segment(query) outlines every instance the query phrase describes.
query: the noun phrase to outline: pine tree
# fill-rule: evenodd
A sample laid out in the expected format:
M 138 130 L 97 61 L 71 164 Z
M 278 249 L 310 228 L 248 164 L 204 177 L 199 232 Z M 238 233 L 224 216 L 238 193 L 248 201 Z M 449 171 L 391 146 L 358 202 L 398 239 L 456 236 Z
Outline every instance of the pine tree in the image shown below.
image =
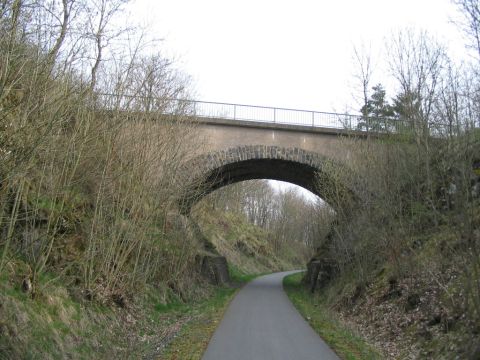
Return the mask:
M 363 121 L 358 124 L 358 128 L 361 130 L 374 131 L 388 131 L 390 127 L 389 124 L 395 115 L 394 109 L 388 102 L 386 98 L 386 92 L 382 85 L 383 84 L 378 84 L 372 88 L 373 92 L 366 104 L 361 109 Z

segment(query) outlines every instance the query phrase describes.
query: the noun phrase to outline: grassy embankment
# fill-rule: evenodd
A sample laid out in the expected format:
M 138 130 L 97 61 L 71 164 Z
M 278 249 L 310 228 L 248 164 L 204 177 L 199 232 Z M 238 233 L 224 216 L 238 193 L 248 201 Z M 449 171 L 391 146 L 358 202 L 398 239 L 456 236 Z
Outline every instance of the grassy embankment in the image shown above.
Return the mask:
M 237 286 L 233 287 L 214 287 L 205 283 L 205 298 L 185 302 L 171 291 L 166 302 L 164 294 L 150 287 L 134 302 L 120 306 L 112 304 L 104 305 L 85 301 L 72 296 L 67 289 L 50 276 L 46 276 L 39 280 L 42 290 L 42 295 L 32 300 L 18 285 L 13 285 L 2 275 L 0 301 L 2 309 L 2 316 L 0 320 L 0 359 L 30 358 L 61 359 L 67 357 L 73 359 L 109 359 L 114 357 L 129 359 L 136 359 L 145 357 L 163 359 L 200 359 L 226 307 L 240 286 L 251 279 L 254 275 L 244 275 L 235 269 L 231 269 L 232 279 Z
M 479 173 L 476 166 L 480 147 L 480 132 L 474 130 L 441 139 L 432 138 L 427 131 L 419 142 L 418 134 L 395 136 L 379 141 L 362 143 L 355 140 L 344 139 L 345 148 L 358 156 L 358 161 L 352 162 L 351 169 L 332 166 L 327 170 L 333 180 L 327 190 L 326 198 L 335 209 L 337 218 L 332 224 L 330 233 L 320 245 L 310 267 L 320 270 L 315 297 L 325 302 L 337 315 L 355 328 L 372 344 L 382 351 L 385 359 L 480 359 L 480 315 L 479 258 L 480 240 Z
M 297 273 L 284 278 L 284 288 L 291 301 L 302 315 L 329 346 L 343 359 L 382 359 L 381 355 L 371 346 L 366 343 L 364 339 L 335 316 L 334 312 L 330 310 L 326 303 L 320 297 L 312 295 L 301 282 L 304 273 Z
M 263 273 L 276 269 L 276 263 L 266 263 L 263 257 L 252 259 L 232 245 L 227 255 L 235 259 L 237 265 L 230 265 L 230 275 L 235 287 L 215 287 L 197 277 L 189 283 L 189 295 L 185 298 L 177 291 L 161 284 L 157 286 L 145 286 L 133 296 L 116 299 L 87 300 L 81 289 L 70 283 L 63 277 L 53 272 L 46 273 L 37 280 L 34 299 L 30 293 L 22 291 L 22 280 L 29 271 L 28 265 L 20 260 L 8 262 L 8 271 L 1 275 L 0 286 L 0 359 L 31 358 L 60 359 L 67 357 L 74 359 L 88 359 L 93 356 L 98 359 L 119 358 L 141 358 L 145 356 L 162 359 L 193 359 L 200 358 L 226 308 L 239 286 L 254 277 L 251 273 Z M 249 235 L 242 240 L 249 249 L 263 242 L 260 230 L 240 220 L 217 214 L 211 218 L 205 213 L 205 220 L 210 232 L 216 239 L 223 238 L 220 234 L 229 229 L 230 235 L 226 237 L 232 241 L 237 233 L 244 232 Z M 209 223 L 214 218 L 224 225 L 215 231 L 215 224 Z
M 197 166 L 188 167 L 203 142 L 190 118 L 193 110 L 186 102 L 170 100 L 188 98 L 188 78 L 171 66 L 172 62 L 159 54 L 143 53 L 148 42 L 117 42 L 107 34 L 123 34 L 112 27 L 124 3 L 105 7 L 92 18 L 89 1 L 78 8 L 69 6 L 47 7 L 41 2 L 3 2 L 0 18 L 0 89 L 0 359 L 138 358 L 158 350 L 191 318 L 188 308 L 216 298 L 218 290 L 202 279 L 197 261 L 204 255 L 202 245 L 194 233 L 190 219 L 179 212 L 178 201 L 200 178 Z M 84 22 L 100 24 L 93 38 Z M 136 39 L 134 26 L 129 31 L 129 39 Z M 146 95 L 134 99 L 131 94 Z M 109 53 L 109 59 L 102 58 L 102 54 Z
M 410 247 L 415 251 L 405 252 L 397 261 L 399 265 L 386 262 L 368 274 L 369 282 L 360 282 L 353 272 L 345 273 L 338 277 L 313 297 L 329 305 L 337 316 L 342 318 L 353 327 L 357 328 L 368 341 L 384 351 L 384 358 L 393 359 L 450 359 L 457 358 L 478 359 L 478 337 L 475 341 L 475 331 L 479 327 L 465 306 L 468 302 L 466 288 L 467 281 L 462 271 L 469 253 L 464 240 L 448 227 L 443 226 L 435 231 L 416 236 L 410 240 Z M 478 275 L 471 273 L 472 278 Z M 398 265 L 402 270 L 398 271 Z
M 436 231 L 411 239 L 411 247 L 415 246 L 415 252 L 406 252 L 398 261 L 404 270 L 401 274 L 391 263 L 385 262 L 369 275 L 370 279 L 367 283 L 359 281 L 353 272 L 345 273 L 335 279 L 313 295 L 300 282 L 300 276 L 285 278 L 285 288 L 296 307 L 322 337 L 342 356 L 347 359 L 367 359 L 376 358 L 361 344 L 369 343 L 382 352 L 381 358 L 390 359 L 478 359 L 477 341 L 472 340 L 476 325 L 462 306 L 458 305 L 465 301 L 465 280 L 462 275 L 461 268 L 465 263 L 460 249 L 464 246 L 453 231 L 443 226 Z

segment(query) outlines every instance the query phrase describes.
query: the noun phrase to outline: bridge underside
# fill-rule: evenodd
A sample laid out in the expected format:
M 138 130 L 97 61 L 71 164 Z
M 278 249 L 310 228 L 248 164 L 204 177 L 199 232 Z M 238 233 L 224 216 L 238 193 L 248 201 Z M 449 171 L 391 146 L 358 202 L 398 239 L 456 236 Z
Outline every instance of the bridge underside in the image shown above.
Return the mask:
M 193 205 L 209 193 L 224 186 L 242 181 L 256 179 L 268 179 L 288 182 L 303 187 L 325 200 L 329 202 L 328 190 L 332 185 L 330 177 L 325 173 L 325 163 L 330 160 L 319 154 L 296 148 L 284 148 L 275 146 L 254 145 L 250 146 L 243 146 L 215 152 L 201 156 L 193 160 L 188 169 L 197 169 L 197 175 L 187 171 L 188 181 L 192 183 L 180 204 L 182 212 L 188 213 Z
M 227 185 L 242 181 L 256 179 L 268 179 L 288 182 L 302 187 L 321 197 L 316 185 L 316 172 L 319 170 L 312 166 L 292 161 L 276 159 L 251 159 L 246 160 L 227 164 L 211 171 L 208 175 L 206 181 L 208 185 L 207 191 L 210 192 Z

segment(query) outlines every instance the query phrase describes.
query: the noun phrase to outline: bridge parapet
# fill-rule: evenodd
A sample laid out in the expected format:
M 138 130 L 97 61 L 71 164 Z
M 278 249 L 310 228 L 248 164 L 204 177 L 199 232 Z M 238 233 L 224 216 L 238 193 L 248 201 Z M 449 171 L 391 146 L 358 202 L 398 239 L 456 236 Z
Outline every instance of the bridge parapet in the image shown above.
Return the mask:
M 199 118 L 231 120 L 256 123 L 286 125 L 291 125 L 312 128 L 338 129 L 369 133 L 399 133 L 412 130 L 414 125 L 411 121 L 384 117 L 366 117 L 362 115 L 354 115 L 343 113 L 338 113 L 275 107 L 216 102 L 179 99 L 160 99 L 135 95 L 121 95 L 101 94 L 103 104 L 108 107 L 125 110 L 151 112 L 158 111 L 165 114 L 172 115 L 181 114 L 195 116 Z

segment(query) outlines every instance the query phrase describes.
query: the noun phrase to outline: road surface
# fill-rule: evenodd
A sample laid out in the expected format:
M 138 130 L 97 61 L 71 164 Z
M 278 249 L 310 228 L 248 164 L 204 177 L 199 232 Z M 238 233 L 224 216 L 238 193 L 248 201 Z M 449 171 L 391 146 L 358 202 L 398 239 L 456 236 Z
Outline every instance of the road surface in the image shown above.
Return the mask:
M 283 277 L 294 272 L 284 272 L 264 276 L 257 278 L 240 290 L 229 306 L 220 324 L 214 334 L 201 360 L 335 360 L 339 359 L 302 317 L 294 307 L 283 290 L 282 282 Z

